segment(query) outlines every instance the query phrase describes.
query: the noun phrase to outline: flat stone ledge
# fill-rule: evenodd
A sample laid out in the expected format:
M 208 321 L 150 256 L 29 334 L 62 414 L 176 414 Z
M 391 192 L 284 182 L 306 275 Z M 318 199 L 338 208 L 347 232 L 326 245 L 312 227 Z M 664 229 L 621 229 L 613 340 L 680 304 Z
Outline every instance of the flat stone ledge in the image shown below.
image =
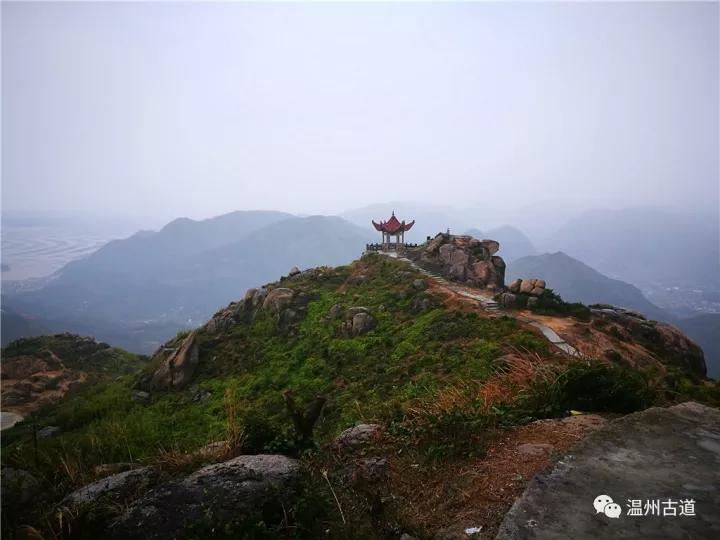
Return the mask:
M 495 540 L 531 540 L 660 539 L 691 539 L 720 538 L 720 411 L 692 402 L 667 408 L 653 408 L 618 419 L 588 436 L 572 454 L 566 456 L 551 469 L 535 477 L 507 514 Z M 694 499 L 695 516 L 627 516 L 628 499 L 661 500 Z M 598 495 L 608 495 L 622 508 L 622 514 L 616 520 L 596 511 L 592 503 Z

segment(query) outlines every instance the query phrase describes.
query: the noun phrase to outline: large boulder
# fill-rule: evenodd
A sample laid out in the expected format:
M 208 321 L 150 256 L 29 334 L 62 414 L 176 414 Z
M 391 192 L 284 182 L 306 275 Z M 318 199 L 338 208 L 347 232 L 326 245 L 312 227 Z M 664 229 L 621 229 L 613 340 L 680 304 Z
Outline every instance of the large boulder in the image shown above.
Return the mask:
M 299 464 L 296 460 L 280 455 L 240 456 L 225 462 L 204 467 L 182 480 L 164 483 L 151 491 L 131 505 L 125 513 L 116 520 L 108 530 L 107 537 L 116 539 L 141 538 L 156 540 L 161 539 L 181 539 L 203 537 L 203 530 L 210 536 L 212 531 L 221 531 L 225 534 L 230 534 L 263 520 L 267 521 L 278 514 L 282 520 L 283 508 L 287 508 L 298 494 L 300 470 Z
M 111 475 L 84 486 L 68 495 L 59 505 L 62 509 L 74 512 L 86 507 L 94 506 L 101 503 L 106 504 L 121 504 L 137 497 L 147 491 L 158 478 L 158 471 L 152 467 L 142 467 L 128 470 Z
M 523 279 L 520 285 L 519 293 L 524 294 L 530 294 L 533 289 L 534 289 L 535 285 L 535 280 L 531 279 Z
M 351 332 L 353 336 L 358 336 L 364 334 L 373 329 L 376 323 L 375 319 L 367 312 L 361 312 L 353 315 L 352 321 Z
M 501 290 L 504 286 L 505 263 L 501 257 L 495 255 L 499 249 L 499 243 L 493 240 L 479 240 L 470 236 L 460 236 L 445 234 L 439 234 L 433 239 L 419 247 L 407 251 L 408 258 L 429 269 L 438 272 L 447 278 L 452 280 L 469 284 L 476 287 L 487 288 L 493 290 Z
M 689 402 L 667 408 L 655 407 L 614 420 L 586 437 L 566 456 L 536 476 L 506 514 L 495 540 L 590 540 L 598 538 L 611 539 L 684 539 L 717 538 L 720 530 L 720 488 L 718 469 L 720 450 L 720 410 Z M 658 500 L 664 501 L 656 513 L 637 516 L 627 515 L 631 500 Z M 593 504 L 601 494 L 619 504 L 622 514 L 614 518 L 602 508 L 594 509 Z M 692 502 L 692 515 L 681 515 L 679 499 Z M 668 507 L 677 512 L 664 512 Z
M 515 293 L 515 294 L 520 292 L 520 288 L 522 283 L 522 279 L 517 279 L 513 280 L 508 286 L 508 291 L 511 293 Z
M 263 304 L 263 309 L 275 314 L 279 314 L 290 305 L 294 294 L 292 289 L 278 287 L 270 291 L 265 298 Z
M 181 388 L 187 386 L 191 380 L 199 363 L 199 347 L 197 341 L 195 332 L 191 332 L 183 341 L 181 345 L 167 356 L 150 378 L 141 380 L 139 386 L 148 390 L 174 388 Z M 160 350 L 157 354 L 165 356 L 164 350 Z

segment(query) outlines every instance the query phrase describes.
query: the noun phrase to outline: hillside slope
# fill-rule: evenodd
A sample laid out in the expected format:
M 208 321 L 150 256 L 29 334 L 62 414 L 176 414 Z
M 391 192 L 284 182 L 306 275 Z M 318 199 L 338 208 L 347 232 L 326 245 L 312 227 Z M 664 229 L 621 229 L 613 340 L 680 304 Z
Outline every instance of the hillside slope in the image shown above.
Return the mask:
M 239 296 L 248 287 L 260 284 L 297 266 L 344 263 L 354 259 L 371 237 L 368 233 L 338 218 L 317 217 L 299 218 L 276 212 L 238 212 L 199 222 L 185 219 L 175 220 L 157 233 L 138 234 L 124 240 L 111 242 L 89 257 L 67 265 L 46 285 L 38 290 L 16 295 L 7 299 L 17 311 L 42 316 L 45 325 L 55 331 L 71 331 L 94 335 L 101 339 L 141 352 L 149 352 L 180 329 L 196 326 L 208 318 L 216 308 Z
M 60 334 L 52 336 L 42 336 L 16 340 L 2 350 L 2 411 L 18 412 L 24 415 L 58 403 L 64 398 L 67 393 L 89 383 L 97 384 L 101 381 L 136 372 L 145 363 L 142 358 L 93 339 L 70 334 Z
M 518 320 L 485 311 L 477 302 L 462 302 L 404 262 L 372 253 L 347 266 L 315 268 L 294 274 L 248 293 L 218 312 L 201 329 L 175 337 L 158 350 L 140 376 L 126 376 L 86 388 L 33 418 L 38 424 L 59 426 L 59 435 L 39 441 L 40 460 L 33 460 L 32 434 L 23 423 L 3 436 L 3 464 L 39 476 L 51 487 L 47 497 L 56 503 L 75 489 L 102 476 L 110 464 L 131 461 L 154 467 L 163 477 L 148 476 L 142 497 L 127 492 L 106 513 L 72 513 L 70 519 L 92 519 L 93 527 L 73 528 L 71 537 L 105 537 L 110 518 L 122 531 L 140 534 L 138 515 L 159 539 L 171 536 L 142 511 L 159 504 L 174 519 L 172 536 L 210 528 L 237 535 L 251 524 L 254 537 L 272 538 L 291 527 L 301 537 L 313 539 L 327 530 L 342 538 L 380 538 L 390 535 L 435 533 L 450 522 L 469 518 L 493 531 L 525 480 L 512 480 L 516 453 L 498 454 L 508 441 L 527 442 L 527 437 L 563 433 L 570 440 L 583 432 L 558 419 L 535 425 L 532 420 L 563 417 L 569 410 L 621 414 L 689 396 L 708 401 L 718 400 L 717 387 L 703 379 L 695 347 L 678 333 L 658 333 L 643 341 L 648 325 L 638 321 L 637 334 L 599 316 L 582 321 L 556 321 L 569 327 L 578 348 L 582 340 L 601 339 L 601 352 L 615 348 L 616 353 L 575 360 L 554 350 L 540 332 Z M 227 519 L 223 483 L 202 483 L 207 494 L 218 493 L 203 517 L 190 510 L 184 497 L 199 497 L 196 481 L 232 465 L 198 468 L 240 454 L 281 454 L 294 456 L 303 466 L 303 496 L 283 499 L 281 508 L 253 521 Z M 488 466 L 513 488 L 482 484 L 493 493 L 493 501 L 483 501 L 478 491 L 468 501 L 450 494 L 469 490 L 460 471 Z M 525 460 L 523 473 L 531 476 L 546 460 Z M 277 459 L 257 457 L 268 466 L 258 478 L 274 474 Z M 29 506 L 21 514 L 24 523 L 38 523 Z M 426 486 L 435 486 L 433 496 L 418 497 Z M 165 482 L 161 490 L 146 492 L 157 481 Z M 573 444 L 555 439 L 553 444 L 569 449 Z M 444 505 L 440 515 L 426 505 Z M 117 509 L 130 506 L 130 512 L 118 516 Z M 66 463 L 77 473 L 65 474 Z

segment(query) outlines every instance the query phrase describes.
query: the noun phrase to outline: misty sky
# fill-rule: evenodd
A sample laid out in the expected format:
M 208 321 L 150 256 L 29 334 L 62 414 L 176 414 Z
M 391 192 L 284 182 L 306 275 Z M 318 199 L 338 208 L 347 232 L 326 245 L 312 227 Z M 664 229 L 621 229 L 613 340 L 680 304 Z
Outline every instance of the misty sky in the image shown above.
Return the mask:
M 182 215 L 199 218 L 237 209 L 264 208 L 309 213 L 333 213 L 379 201 L 407 200 L 517 208 L 546 199 L 582 206 L 618 207 L 651 204 L 712 211 L 718 204 L 718 3 L 540 4 L 364 4 L 20 3 L 2 2 L 2 203 L 4 211 L 146 216 L 164 220 Z

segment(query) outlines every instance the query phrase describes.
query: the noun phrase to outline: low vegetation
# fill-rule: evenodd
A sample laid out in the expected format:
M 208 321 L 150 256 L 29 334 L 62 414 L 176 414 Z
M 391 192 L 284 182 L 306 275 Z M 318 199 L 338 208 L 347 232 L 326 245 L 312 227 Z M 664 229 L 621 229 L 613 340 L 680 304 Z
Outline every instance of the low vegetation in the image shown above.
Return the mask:
M 372 254 L 348 266 L 304 273 L 271 285 L 291 288 L 304 314 L 290 325 L 268 310 L 258 310 L 250 322 L 212 331 L 199 329 L 200 365 L 193 384 L 181 390 L 152 393 L 146 402 L 133 400 L 136 375 L 125 375 L 77 390 L 56 407 L 42 411 L 3 434 L 3 464 L 29 471 L 41 479 L 49 494 L 38 515 L 42 515 L 71 490 L 94 479 L 93 466 L 117 462 L 156 464 L 169 476 L 218 459 L 217 455 L 199 452 L 208 443 L 225 441 L 223 457 L 244 453 L 283 453 L 303 458 L 309 489 L 281 526 L 288 536 L 315 537 L 329 528 L 342 537 L 374 537 L 381 531 L 413 530 L 391 497 L 377 502 L 377 490 L 368 491 L 347 481 L 340 472 L 338 458 L 328 445 L 342 430 L 359 423 L 377 423 L 386 427 L 386 436 L 377 450 L 383 455 L 411 456 L 406 459 L 423 465 L 482 454 L 500 429 L 538 419 L 566 415 L 572 410 L 626 413 L 690 393 L 703 397 L 691 380 L 678 382 L 669 393 L 668 381 L 657 375 L 596 362 L 572 361 L 550 350 L 545 339 L 512 318 L 485 318 L 477 312 L 448 308 L 440 298 L 412 284 L 423 277 L 397 261 Z M 298 408 L 306 407 L 319 395 L 326 401 L 309 443 L 297 437 L 283 393 L 289 389 Z M 369 332 L 350 337 L 341 314 L 354 307 L 364 307 L 376 323 Z M 538 301 L 534 309 L 578 315 L 583 311 L 546 290 L 547 299 Z M 38 440 L 33 435 L 37 426 L 59 426 L 58 436 Z M 253 534 L 277 534 L 276 524 L 264 523 Z M 12 517 L 3 515 L 4 526 L 11 526 Z M 169 346 L 176 346 L 185 336 L 178 336 Z

